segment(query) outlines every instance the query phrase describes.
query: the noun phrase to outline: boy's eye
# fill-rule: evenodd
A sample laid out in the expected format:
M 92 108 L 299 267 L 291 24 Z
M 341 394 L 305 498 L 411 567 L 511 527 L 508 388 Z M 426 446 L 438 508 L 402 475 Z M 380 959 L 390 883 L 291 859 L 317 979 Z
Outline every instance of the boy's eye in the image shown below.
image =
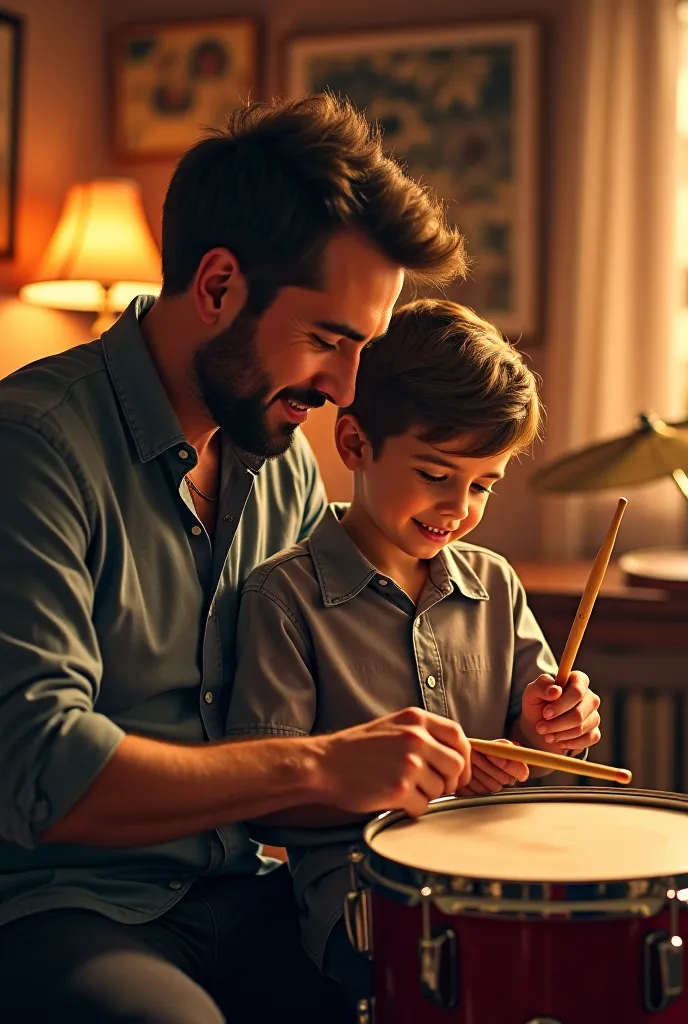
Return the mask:
M 443 482 L 447 480 L 447 475 L 434 476 L 420 469 L 415 470 L 421 478 L 427 482 L 432 483 L 438 484 Z
M 482 485 L 478 483 L 474 483 L 471 485 L 479 494 L 485 494 L 489 495 L 493 493 L 491 489 Z
M 322 338 L 316 334 L 312 334 L 311 338 L 318 348 L 327 351 L 333 351 L 336 349 L 336 345 L 327 342 Z

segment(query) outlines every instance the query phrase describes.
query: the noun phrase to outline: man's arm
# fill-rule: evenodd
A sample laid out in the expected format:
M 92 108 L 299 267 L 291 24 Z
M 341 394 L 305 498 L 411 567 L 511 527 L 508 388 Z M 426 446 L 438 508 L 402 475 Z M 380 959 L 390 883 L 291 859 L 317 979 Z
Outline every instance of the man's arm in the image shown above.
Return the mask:
M 424 812 L 430 799 L 457 788 L 469 774 L 467 743 L 458 725 L 414 707 L 364 725 L 332 735 L 299 739 L 276 739 L 184 747 L 138 737 L 126 737 L 81 799 L 62 819 L 45 830 L 42 841 L 91 845 L 124 846 L 149 845 L 234 822 L 258 818 L 292 806 L 320 804 L 340 809 L 349 820 L 369 816 L 382 808 L 401 808 L 414 817 Z

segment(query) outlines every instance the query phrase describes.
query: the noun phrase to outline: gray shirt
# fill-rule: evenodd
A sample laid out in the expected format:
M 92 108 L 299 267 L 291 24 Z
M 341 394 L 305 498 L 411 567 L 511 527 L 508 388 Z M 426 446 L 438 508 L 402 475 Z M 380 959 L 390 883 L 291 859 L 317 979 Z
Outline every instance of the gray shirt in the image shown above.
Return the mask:
M 482 738 L 504 737 L 512 721 L 520 714 L 523 689 L 543 672 L 556 673 L 556 662 L 528 606 L 522 585 L 505 559 L 490 550 L 460 541 L 449 545 L 430 562 L 430 578 L 416 607 L 394 581 L 376 571 L 341 527 L 335 506 L 329 509 L 308 540 L 271 559 L 252 573 L 244 588 L 239 616 L 238 662 L 227 721 L 227 734 L 293 736 L 349 727 L 413 704 L 460 722 L 467 735 Z M 354 828 L 327 830 L 265 829 L 255 831 L 264 840 L 287 845 L 303 920 L 303 939 L 312 958 L 320 965 L 328 934 L 342 913 L 343 898 L 348 886 L 347 852 L 361 832 Z
M 4 465 L 0 500 L 0 923 L 51 907 L 84 907 L 123 921 L 150 920 L 183 896 L 194 878 L 218 873 L 261 870 L 261 861 L 243 826 L 220 829 L 143 849 L 113 849 L 40 843 L 42 830 L 68 812 L 106 764 L 126 732 L 183 743 L 222 739 L 234 664 L 238 590 L 256 563 L 308 535 L 326 506 L 313 455 L 300 434 L 287 455 L 264 465 L 223 438 L 218 523 L 213 546 L 197 517 L 184 477 L 197 461 L 167 397 L 138 325 L 153 301 L 141 296 L 102 339 L 28 366 L 0 382 L 0 448 Z

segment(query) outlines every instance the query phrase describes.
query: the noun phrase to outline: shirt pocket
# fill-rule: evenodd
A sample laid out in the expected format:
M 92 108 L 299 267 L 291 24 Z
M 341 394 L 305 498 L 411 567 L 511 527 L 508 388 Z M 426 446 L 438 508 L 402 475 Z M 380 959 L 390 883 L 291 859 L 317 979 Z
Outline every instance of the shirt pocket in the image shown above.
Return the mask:
M 450 652 L 443 657 L 445 689 L 450 718 L 460 723 L 467 735 L 495 738 L 502 736 L 507 712 L 509 692 L 501 673 L 492 666 L 488 652 Z
M 450 652 L 444 655 L 443 661 L 451 671 L 459 673 L 482 673 L 490 670 L 490 660 L 488 654 L 481 652 Z

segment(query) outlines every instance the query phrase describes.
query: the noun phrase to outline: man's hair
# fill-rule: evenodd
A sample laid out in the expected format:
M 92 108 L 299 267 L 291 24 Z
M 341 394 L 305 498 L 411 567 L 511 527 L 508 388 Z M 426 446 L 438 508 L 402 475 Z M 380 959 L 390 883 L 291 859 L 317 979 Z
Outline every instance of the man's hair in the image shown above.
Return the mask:
M 539 435 L 541 414 L 537 379 L 515 347 L 505 340 L 495 326 L 465 307 L 445 300 L 421 299 L 399 308 L 393 315 L 386 335 L 362 350 L 354 401 L 344 412 L 354 414 L 372 446 L 374 457 L 378 457 L 386 440 L 416 430 L 423 441 L 436 445 L 467 434 L 474 443 L 462 454 L 483 458 L 513 449 L 517 452 L 527 450 Z
M 443 204 L 431 192 L 407 175 L 383 150 L 381 133 L 348 100 L 323 93 L 296 100 L 249 103 L 232 113 L 223 129 L 215 131 L 191 148 L 181 159 L 169 184 L 163 208 L 162 259 L 164 297 L 180 294 L 190 286 L 202 258 L 211 248 L 222 247 L 234 253 L 249 284 L 249 306 L 257 312 L 269 305 L 280 286 L 317 287 L 320 256 L 334 231 L 349 227 L 364 232 L 391 262 L 405 269 L 412 282 L 442 286 L 465 272 L 466 260 L 462 236 L 447 220 Z

